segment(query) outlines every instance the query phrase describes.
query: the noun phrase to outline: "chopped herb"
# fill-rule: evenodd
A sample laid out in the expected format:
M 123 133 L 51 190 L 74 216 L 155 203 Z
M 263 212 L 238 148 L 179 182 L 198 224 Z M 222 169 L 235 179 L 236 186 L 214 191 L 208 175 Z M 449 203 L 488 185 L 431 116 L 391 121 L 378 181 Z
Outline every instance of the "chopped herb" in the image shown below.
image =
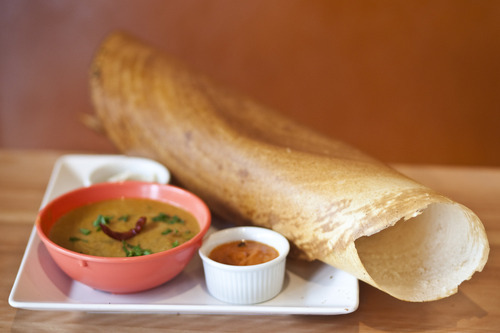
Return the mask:
M 172 243 L 172 247 L 176 247 L 179 246 L 179 242 L 180 241 L 176 240 Z
M 173 230 L 169 228 L 165 230 L 162 232 L 162 235 L 167 235 L 173 231 Z
M 117 219 L 120 221 L 128 222 L 127 221 L 129 220 L 130 216 L 131 215 L 124 215 L 122 216 L 121 216 Z
M 153 221 L 158 222 L 165 222 L 169 220 L 170 218 L 170 216 L 162 212 L 156 216 L 152 218 Z
M 184 224 L 185 222 L 185 221 L 181 219 L 181 218 L 176 215 L 174 215 L 169 222 L 169 223 L 173 224 L 176 223 L 180 223 Z
M 172 216 L 169 215 L 162 212 L 157 215 L 158 216 L 153 217 L 153 219 L 152 220 L 156 222 L 162 222 L 170 224 L 180 223 L 184 224 L 186 222 L 185 221 L 176 215 Z
M 122 247 L 127 257 L 140 256 L 152 254 L 152 251 L 148 249 L 142 249 L 140 245 L 133 245 L 129 244 L 124 241 L 122 241 L 123 247 Z
M 109 224 L 109 223 L 112 218 L 112 216 L 106 216 L 99 214 L 97 218 L 93 222 L 93 226 L 97 228 L 98 231 L 102 229 L 100 227 L 101 225 L 102 224 Z
M 81 234 L 82 233 L 84 235 L 88 235 L 92 232 L 88 229 L 84 228 L 80 228 L 79 230 Z
M 74 242 L 81 241 L 86 242 L 88 241 L 77 237 L 71 237 L 68 239 L 72 242 Z

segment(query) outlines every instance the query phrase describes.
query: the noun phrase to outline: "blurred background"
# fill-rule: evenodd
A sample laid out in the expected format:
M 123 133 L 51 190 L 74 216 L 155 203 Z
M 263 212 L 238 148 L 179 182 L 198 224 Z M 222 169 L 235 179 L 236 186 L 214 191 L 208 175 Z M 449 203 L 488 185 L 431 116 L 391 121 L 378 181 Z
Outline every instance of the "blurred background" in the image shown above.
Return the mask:
M 93 112 L 89 97 L 88 76 L 90 62 L 99 44 L 108 33 L 117 30 L 127 31 L 174 55 L 217 80 L 328 136 L 347 142 L 383 161 L 391 163 L 407 163 L 500 166 L 500 1 L 448 0 L 417 1 L 247 0 L 0 0 L 0 149 L 59 149 L 98 153 L 117 152 L 106 138 L 91 131 L 80 122 L 81 115 Z

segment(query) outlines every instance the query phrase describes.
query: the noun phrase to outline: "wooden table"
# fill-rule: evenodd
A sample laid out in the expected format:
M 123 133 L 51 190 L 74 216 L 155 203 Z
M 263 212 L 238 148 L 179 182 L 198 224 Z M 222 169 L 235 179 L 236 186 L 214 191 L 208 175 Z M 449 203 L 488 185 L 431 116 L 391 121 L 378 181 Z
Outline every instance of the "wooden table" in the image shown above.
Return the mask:
M 62 332 L 94 332 L 98 331 L 143 332 L 165 331 L 200 332 L 210 331 L 225 332 L 309 332 L 313 331 L 368 332 L 500 332 L 500 168 L 481 168 L 438 166 L 399 165 L 395 167 L 404 173 L 464 204 L 476 212 L 483 221 L 489 238 L 491 249 L 489 260 L 483 272 L 475 274 L 471 280 L 463 283 L 457 294 L 442 300 L 426 303 L 409 303 L 400 301 L 364 283 L 360 283 L 360 302 L 358 310 L 350 314 L 335 316 L 293 316 L 289 315 L 267 316 L 141 314 L 113 314 L 74 312 L 35 311 L 12 308 L 8 303 L 8 297 L 16 276 L 31 230 L 56 158 L 69 152 L 55 151 L 0 150 L 0 242 L 0 331 L 26 332 L 39 331 Z

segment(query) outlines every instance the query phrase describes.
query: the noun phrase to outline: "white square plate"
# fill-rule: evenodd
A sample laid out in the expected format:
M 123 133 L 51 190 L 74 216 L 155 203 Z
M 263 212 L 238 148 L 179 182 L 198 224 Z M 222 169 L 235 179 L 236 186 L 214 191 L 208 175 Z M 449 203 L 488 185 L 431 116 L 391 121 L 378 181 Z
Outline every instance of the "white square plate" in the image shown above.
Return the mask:
M 357 309 L 359 300 L 358 280 L 348 273 L 319 262 L 308 263 L 300 261 L 288 260 L 284 288 L 278 296 L 266 302 L 254 305 L 235 305 L 223 303 L 210 296 L 207 292 L 201 260 L 197 254 L 182 273 L 172 280 L 156 288 L 135 294 L 119 295 L 98 291 L 71 279 L 56 266 L 33 229 L 13 287 L 8 302 L 12 307 L 34 310 L 86 311 L 93 312 L 130 312 L 200 314 L 289 314 L 334 315 L 351 313 Z M 42 202 L 42 207 L 52 199 L 70 190 L 83 186 L 83 178 L 98 166 L 111 161 L 122 160 L 126 161 L 127 157 L 116 155 L 67 155 L 60 158 L 56 163 Z

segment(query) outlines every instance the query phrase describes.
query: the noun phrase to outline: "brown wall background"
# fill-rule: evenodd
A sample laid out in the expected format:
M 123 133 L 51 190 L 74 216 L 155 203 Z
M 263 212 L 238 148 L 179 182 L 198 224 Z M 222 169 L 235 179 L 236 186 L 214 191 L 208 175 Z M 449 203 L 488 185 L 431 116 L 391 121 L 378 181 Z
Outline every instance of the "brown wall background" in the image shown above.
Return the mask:
M 104 138 L 88 130 L 79 120 L 80 114 L 92 112 L 87 83 L 88 66 L 99 43 L 109 32 L 119 29 L 128 31 L 175 55 L 218 80 L 325 134 L 350 143 L 386 162 L 492 165 L 500 165 L 500 1 L 462 1 L 458 0 L 410 1 L 379 1 L 206 0 L 107 0 L 74 1 L 62 0 L 2 0 L 0 7 L 0 148 L 50 148 L 114 153 L 114 147 Z

